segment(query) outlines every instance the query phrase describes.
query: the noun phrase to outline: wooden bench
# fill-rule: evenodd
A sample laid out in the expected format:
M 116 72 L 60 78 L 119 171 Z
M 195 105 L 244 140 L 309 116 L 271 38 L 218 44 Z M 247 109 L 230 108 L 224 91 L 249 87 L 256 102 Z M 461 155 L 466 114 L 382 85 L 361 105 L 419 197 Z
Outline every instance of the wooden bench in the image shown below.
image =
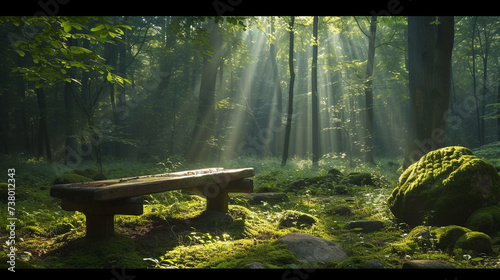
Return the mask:
M 51 187 L 50 196 L 62 199 L 61 204 L 62 209 L 68 211 L 80 211 L 86 215 L 86 236 L 94 238 L 105 238 L 114 235 L 114 215 L 120 214 L 127 215 L 143 215 L 143 195 L 151 194 L 174 190 L 179 190 L 204 193 L 207 200 L 207 210 L 223 212 L 228 212 L 228 193 L 232 192 L 249 193 L 253 192 L 253 180 L 248 178 L 254 176 L 254 168 L 233 169 L 215 168 L 203 169 L 161 174 L 141 176 L 99 181 L 64 184 L 56 184 Z

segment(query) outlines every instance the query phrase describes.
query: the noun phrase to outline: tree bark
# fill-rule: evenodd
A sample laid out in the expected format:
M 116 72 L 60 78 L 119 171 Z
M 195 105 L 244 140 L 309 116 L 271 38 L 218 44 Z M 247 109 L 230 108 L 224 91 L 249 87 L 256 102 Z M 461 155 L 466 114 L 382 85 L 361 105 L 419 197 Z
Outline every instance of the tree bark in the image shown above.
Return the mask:
M 282 103 L 283 96 L 280 83 L 280 78 L 276 58 L 276 36 L 274 24 L 274 19 L 272 16 L 270 19 L 271 34 L 275 37 L 274 41 L 270 44 L 269 48 L 271 65 L 273 76 L 274 81 L 273 104 L 275 103 L 275 113 L 270 116 L 270 121 L 269 126 L 275 134 L 273 139 L 274 143 L 272 146 L 275 153 L 278 153 L 282 144 L 282 133 L 281 128 L 282 124 L 283 108 Z
M 219 25 L 212 20 L 208 24 L 207 29 L 210 35 L 208 44 L 213 48 L 211 57 L 205 55 L 203 61 L 202 74 L 200 86 L 198 112 L 191 140 L 191 143 L 187 153 L 187 158 L 193 161 L 207 159 L 214 153 L 209 143 L 215 135 L 215 115 L 214 104 L 217 69 L 222 53 L 221 49 L 222 43 L 222 38 L 219 32 Z
M 289 89 L 288 110 L 287 119 L 285 131 L 284 147 L 281 166 L 285 166 L 288 158 L 288 154 L 289 148 L 291 127 L 293 111 L 293 91 L 295 76 L 293 65 L 294 43 L 294 30 L 293 30 L 295 18 L 296 17 L 292 16 L 290 22 L 289 26 L 290 32 L 289 30 L 290 35 L 289 48 L 289 62 L 290 80 Z
M 439 24 L 435 25 L 431 24 L 435 17 L 410 17 L 408 19 L 409 80 L 410 98 L 410 107 L 409 130 L 403 168 L 407 167 L 428 152 L 445 146 L 446 134 L 446 119 L 444 115 L 449 106 L 449 97 L 451 58 L 454 35 L 454 17 L 438 17 Z
M 373 78 L 372 80 L 374 64 L 375 48 L 375 43 L 377 23 L 377 16 L 372 16 L 370 26 L 369 40 L 367 65 L 366 72 L 366 76 L 367 80 L 365 84 L 365 104 L 366 108 L 365 113 L 366 113 L 365 126 L 365 161 L 371 164 L 375 164 L 373 156 L 373 89 Z
M 46 155 L 46 159 L 50 161 L 52 160 L 51 150 L 50 145 L 47 124 L 47 107 L 46 103 L 45 94 L 43 88 L 36 88 L 35 91 L 37 98 L 38 105 L 39 109 L 39 119 L 38 142 L 38 154 L 37 158 L 42 157 L 44 150 Z
M 320 133 L 319 126 L 320 128 L 319 119 L 319 103 L 318 99 L 317 78 L 317 71 L 318 49 L 319 40 L 318 37 L 318 16 L 314 16 L 313 25 L 313 37 L 315 41 L 313 44 L 312 65 L 311 73 L 312 81 L 311 80 L 312 88 L 312 151 L 313 153 L 312 158 L 312 162 L 313 166 L 317 166 L 320 156 Z

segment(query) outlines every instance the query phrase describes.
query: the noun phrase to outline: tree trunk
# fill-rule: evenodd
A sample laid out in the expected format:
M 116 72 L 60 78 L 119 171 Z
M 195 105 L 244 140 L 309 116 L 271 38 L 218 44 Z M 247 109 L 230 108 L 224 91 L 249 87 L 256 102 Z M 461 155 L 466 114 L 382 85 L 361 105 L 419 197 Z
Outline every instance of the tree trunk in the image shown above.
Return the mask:
M 276 58 L 276 39 L 270 44 L 269 48 L 271 65 L 273 75 L 274 85 L 273 100 L 273 104 L 276 104 L 274 109 L 275 111 L 270 117 L 270 121 L 269 126 L 274 133 L 274 139 L 273 137 L 274 144 L 272 145 L 275 152 L 277 154 L 282 144 L 282 133 L 281 131 L 283 111 L 282 100 L 283 99 L 280 81 L 281 80 L 278 72 L 278 68 Z M 275 27 L 274 26 L 274 19 L 272 16 L 270 19 L 271 34 L 276 38 Z
M 472 69 L 470 69 L 471 74 L 473 82 L 473 94 L 476 106 L 480 105 L 479 104 L 479 101 L 477 96 L 476 75 L 476 71 L 475 44 L 475 36 L 477 21 L 477 17 L 474 17 L 474 19 L 472 27 L 471 46 L 472 58 Z M 478 141 L 481 142 L 481 134 L 482 134 L 481 130 L 480 111 L 476 109 L 477 127 L 477 133 Z
M 315 41 L 313 44 L 312 67 L 311 72 L 312 82 L 311 80 L 312 88 L 312 151 L 313 153 L 312 158 L 312 162 L 313 166 L 317 166 L 320 156 L 320 133 L 319 126 L 320 128 L 319 119 L 319 108 L 318 110 L 319 103 L 318 99 L 317 78 L 317 70 L 318 48 L 319 41 L 318 36 L 318 16 L 314 16 L 313 25 L 313 37 Z
M 372 16 L 370 26 L 369 40 L 367 65 L 366 72 L 366 76 L 367 80 L 365 84 L 365 104 L 366 108 L 365 113 L 366 113 L 365 126 L 365 161 L 370 164 L 375 164 L 373 156 L 373 89 L 373 71 L 374 65 L 375 47 L 375 43 L 377 23 L 377 16 Z
M 498 106 L 496 110 L 497 120 L 498 139 L 500 142 L 500 84 L 497 91 L 497 102 Z
M 289 89 L 288 112 L 286 125 L 285 132 L 284 147 L 281 166 L 285 166 L 288 158 L 288 152 L 289 148 L 291 127 L 293 110 L 293 91 L 295 76 L 293 65 L 294 43 L 294 29 L 293 31 L 295 17 L 292 15 L 289 27 L 290 31 L 289 52 L 289 62 L 290 80 Z
M 52 160 L 51 150 L 50 145 L 48 132 L 47 125 L 47 107 L 46 103 L 45 94 L 43 88 L 36 88 L 35 91 L 37 98 L 38 105 L 40 114 L 39 117 L 38 143 L 38 153 L 37 158 L 42 157 L 44 150 L 46 155 L 46 159 L 50 161 Z
M 409 82 L 410 96 L 410 109 L 409 130 L 403 168 L 407 167 L 428 152 L 445 146 L 446 132 L 446 121 L 444 114 L 449 108 L 449 96 L 451 60 L 451 55 L 453 47 L 454 31 L 454 17 L 438 17 L 439 24 L 435 25 L 430 24 L 436 17 L 409 17 L 408 19 Z
M 65 131 L 65 144 L 66 148 L 65 149 L 66 153 L 64 159 L 65 157 L 65 164 L 67 164 L 68 157 L 70 159 L 69 152 L 71 150 L 75 150 L 76 146 L 76 140 L 73 135 L 74 135 L 74 124 L 75 116 L 74 112 L 75 110 L 73 92 L 74 88 L 72 82 L 66 82 L 64 86 L 64 93 L 65 115 L 64 125 Z M 75 78 L 75 70 L 70 68 L 68 72 L 68 77 Z M 77 42 L 73 39 L 68 39 L 68 46 L 75 46 Z
M 208 24 L 207 29 L 210 35 L 208 44 L 213 48 L 213 53 L 211 57 L 205 55 L 203 61 L 202 74 L 200 86 L 198 112 L 191 140 L 191 143 L 187 153 L 187 158 L 191 160 L 200 160 L 209 159 L 213 152 L 209 142 L 212 140 L 215 135 L 215 117 L 214 104 L 217 69 L 222 53 L 221 49 L 222 43 L 222 38 L 219 32 L 219 25 L 212 20 Z

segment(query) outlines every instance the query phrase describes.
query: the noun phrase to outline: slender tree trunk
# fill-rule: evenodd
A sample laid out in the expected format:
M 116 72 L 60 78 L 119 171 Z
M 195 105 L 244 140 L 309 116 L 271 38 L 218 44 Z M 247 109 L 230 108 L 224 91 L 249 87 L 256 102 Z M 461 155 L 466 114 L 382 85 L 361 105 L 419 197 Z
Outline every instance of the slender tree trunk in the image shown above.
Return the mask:
M 486 99 L 488 94 L 487 83 L 488 67 L 487 69 L 488 64 L 489 48 L 490 48 L 489 37 L 489 33 L 487 25 L 485 21 L 483 20 L 484 27 L 483 25 L 481 29 L 484 33 L 484 43 L 481 39 L 481 31 L 478 35 L 480 46 L 481 51 L 481 55 L 483 62 L 483 78 L 482 93 L 482 97 L 480 102 L 481 106 L 478 102 L 476 106 L 480 106 L 481 113 L 480 114 L 481 118 L 480 119 L 480 129 L 481 133 L 479 136 L 480 145 L 485 145 L 485 118 L 484 120 L 485 113 L 485 109 L 487 101 Z
M 480 105 L 479 104 L 479 101 L 477 95 L 476 75 L 476 71 L 475 44 L 476 28 L 477 24 L 477 17 L 474 17 L 474 19 L 472 27 L 471 46 L 472 58 L 472 69 L 470 70 L 473 82 L 473 94 L 475 101 L 476 106 Z M 478 140 L 481 144 L 481 137 L 482 131 L 481 133 L 480 115 L 480 111 L 476 109 L 477 127 L 477 134 Z
M 373 74 L 375 51 L 375 43 L 377 23 L 377 16 L 372 16 L 370 26 L 369 38 L 368 57 L 367 63 L 366 76 L 367 80 L 365 84 L 365 104 L 366 108 L 365 131 L 366 132 L 365 139 L 365 161 L 370 164 L 375 164 L 373 156 L 373 89 Z
M 430 24 L 436 17 L 409 17 L 408 19 L 408 37 L 410 92 L 410 110 L 409 131 L 403 167 L 407 167 L 428 152 L 444 146 L 446 138 L 446 121 L 443 117 L 449 106 L 449 97 L 451 57 L 453 47 L 454 31 L 454 17 L 438 17 L 439 24 L 435 26 Z
M 375 59 L 375 37 L 377 33 L 377 16 L 372 16 L 370 24 L 370 32 L 368 35 L 368 60 L 366 66 L 366 78 L 367 80 L 365 84 L 365 104 L 366 108 L 365 111 L 366 115 L 365 124 L 365 161 L 371 164 L 375 164 L 375 160 L 373 158 L 373 66 Z
M 290 22 L 289 26 L 290 32 L 289 30 L 290 35 L 289 48 L 289 64 L 290 78 L 289 91 L 288 108 L 288 112 L 286 125 L 285 132 L 284 147 L 281 166 L 285 166 L 287 161 L 288 157 L 290 138 L 291 127 L 293 111 L 293 91 L 295 76 L 293 65 L 294 43 L 294 30 L 293 30 L 295 18 L 296 17 L 292 16 Z
M 67 160 L 70 158 L 69 154 L 70 148 L 75 151 L 76 145 L 76 140 L 74 137 L 74 124 L 75 116 L 74 112 L 75 110 L 73 92 L 74 88 L 72 82 L 66 82 L 64 85 L 64 93 L 65 115 L 64 125 L 65 131 L 65 142 L 66 150 L 65 158 L 65 164 L 67 164 Z M 69 69 L 68 74 L 71 78 L 75 78 L 75 69 Z M 77 42 L 73 39 L 68 39 L 68 46 L 75 46 Z
M 498 105 L 496 106 L 498 106 L 496 110 L 497 120 L 498 139 L 500 142 L 500 84 L 497 91 L 497 101 L 496 101 Z
M 319 103 L 318 99 L 317 78 L 317 70 L 318 48 L 319 41 L 318 36 L 318 16 L 314 16 L 313 25 L 313 37 L 315 41 L 313 44 L 312 67 L 311 72 L 312 82 L 311 80 L 312 88 L 312 152 L 313 150 L 312 162 L 313 166 L 317 166 L 320 156 L 320 139 L 319 108 L 318 110 Z
M 281 131 L 283 111 L 282 101 L 283 97 L 280 82 L 281 80 L 278 72 L 278 68 L 276 58 L 276 39 L 270 44 L 269 48 L 271 64 L 272 71 L 273 75 L 274 85 L 273 104 L 276 104 L 274 109 L 275 111 L 270 117 L 270 123 L 269 125 L 271 129 L 275 134 L 273 140 L 274 142 L 273 149 L 277 154 L 282 144 L 282 133 Z M 271 17 L 270 28 L 271 26 L 271 34 L 276 38 L 275 27 L 274 26 L 274 17 Z
M 209 142 L 215 135 L 215 114 L 214 105 L 217 69 L 222 53 L 221 49 L 222 45 L 222 39 L 219 33 L 219 25 L 212 20 L 211 20 L 208 25 L 207 29 L 210 35 L 209 40 L 209 45 L 213 47 L 213 54 L 211 57 L 205 56 L 203 61 L 202 76 L 200 86 L 198 112 L 192 137 L 190 146 L 187 153 L 187 158 L 191 160 L 203 160 L 208 158 L 213 155 L 213 150 Z
M 50 145 L 47 124 L 47 107 L 46 103 L 45 94 L 43 88 L 36 88 L 35 91 L 37 97 L 38 105 L 40 113 L 39 118 L 38 143 L 38 158 L 42 157 L 44 150 L 46 155 L 46 159 L 50 161 L 52 160 L 51 150 Z

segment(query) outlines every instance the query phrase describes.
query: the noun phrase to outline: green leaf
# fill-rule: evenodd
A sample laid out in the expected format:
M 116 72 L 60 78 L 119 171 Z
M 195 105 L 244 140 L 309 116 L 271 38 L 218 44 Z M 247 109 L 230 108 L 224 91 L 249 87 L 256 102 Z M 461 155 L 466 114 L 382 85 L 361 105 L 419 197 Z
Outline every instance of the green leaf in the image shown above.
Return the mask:
M 17 53 L 22 57 L 26 56 L 25 55 L 25 52 L 21 50 L 17 50 Z
M 111 72 L 108 72 L 107 77 L 106 77 L 109 82 L 113 83 L 113 80 Z
M 64 27 L 64 31 L 68 33 L 72 30 L 72 26 L 71 25 L 67 25 L 65 26 Z
M 127 25 L 119 25 L 119 27 L 122 27 L 127 29 L 132 30 L 132 27 L 131 27 Z
M 90 30 L 92 31 L 90 32 L 95 32 L 100 30 L 104 28 L 105 26 L 101 24 L 99 25 L 98 25 Z

